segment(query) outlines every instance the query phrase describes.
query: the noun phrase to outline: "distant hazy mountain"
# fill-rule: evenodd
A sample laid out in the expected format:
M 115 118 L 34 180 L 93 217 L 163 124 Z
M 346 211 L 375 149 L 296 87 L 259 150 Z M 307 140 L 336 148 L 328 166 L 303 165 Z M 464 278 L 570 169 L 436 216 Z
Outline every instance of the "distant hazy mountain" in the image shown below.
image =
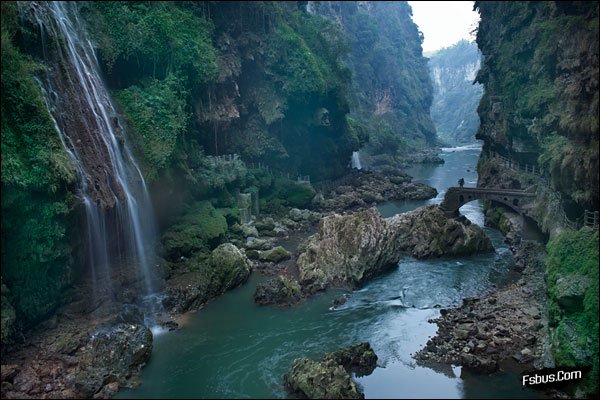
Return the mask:
M 480 53 L 475 42 L 471 43 L 463 40 L 450 47 L 439 50 L 430 56 L 429 64 L 431 76 L 434 88 L 434 97 L 431 109 L 431 116 L 437 130 L 438 136 L 442 141 L 451 144 L 464 144 L 474 142 L 479 120 L 476 110 L 483 92 L 482 85 L 473 83 L 480 65 Z

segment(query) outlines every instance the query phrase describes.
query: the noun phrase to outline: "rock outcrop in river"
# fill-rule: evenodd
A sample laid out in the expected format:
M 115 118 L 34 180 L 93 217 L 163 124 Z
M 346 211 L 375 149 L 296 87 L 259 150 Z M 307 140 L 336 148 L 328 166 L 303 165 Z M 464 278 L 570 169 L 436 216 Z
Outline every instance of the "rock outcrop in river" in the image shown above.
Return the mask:
M 355 399 L 364 398 L 363 393 L 353 380 L 351 374 L 354 373 L 360 376 L 369 375 L 376 368 L 377 357 L 369 343 L 361 343 L 326 354 L 321 360 L 317 361 L 306 359 L 296 359 L 288 372 L 284 377 L 284 382 L 287 390 L 297 395 L 313 399 L 327 399 L 331 398 L 344 399 Z
M 344 216 L 336 214 L 325 218 L 321 221 L 319 231 L 309 239 L 305 252 L 300 255 L 297 262 L 299 270 L 299 281 L 304 290 L 309 293 L 324 289 L 334 284 L 359 284 L 369 277 L 395 265 L 402 256 L 407 255 L 421 259 L 425 258 L 447 256 L 463 256 L 493 250 L 492 244 L 480 227 L 465 219 L 459 220 L 446 217 L 442 210 L 436 205 L 431 205 L 389 218 L 383 218 L 375 208 Z

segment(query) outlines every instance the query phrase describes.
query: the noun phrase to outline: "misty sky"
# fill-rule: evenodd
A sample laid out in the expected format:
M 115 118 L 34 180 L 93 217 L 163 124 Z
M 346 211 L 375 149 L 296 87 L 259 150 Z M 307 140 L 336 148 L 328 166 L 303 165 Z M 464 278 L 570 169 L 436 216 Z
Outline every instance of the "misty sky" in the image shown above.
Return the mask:
M 470 33 L 477 25 L 479 20 L 479 16 L 477 12 L 473 11 L 473 1 L 408 1 L 413 11 L 413 21 L 418 25 L 419 29 L 424 34 L 423 53 L 430 52 L 452 45 L 462 39 L 472 40 Z

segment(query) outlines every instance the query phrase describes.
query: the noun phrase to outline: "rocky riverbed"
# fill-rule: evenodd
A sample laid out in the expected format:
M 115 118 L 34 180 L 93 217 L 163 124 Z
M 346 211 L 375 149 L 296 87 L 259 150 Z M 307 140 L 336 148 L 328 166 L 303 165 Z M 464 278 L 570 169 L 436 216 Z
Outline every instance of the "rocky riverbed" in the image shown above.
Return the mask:
M 437 196 L 437 190 L 421 183 L 412 182 L 412 178 L 406 174 L 396 171 L 387 174 L 383 174 L 374 172 L 354 170 L 342 178 L 335 181 L 320 185 L 319 192 L 312 201 L 314 208 L 325 212 L 330 211 L 341 212 L 347 210 L 355 210 L 368 207 L 389 200 L 422 200 Z
M 438 333 L 414 356 L 419 364 L 432 366 L 438 363 L 460 365 L 487 374 L 497 371 L 505 361 L 512 360 L 523 364 L 523 368 L 533 365 L 537 367 L 550 365 L 548 354 L 548 321 L 546 305 L 546 288 L 544 278 L 544 244 L 524 240 L 515 253 L 515 268 L 520 274 L 520 278 L 512 284 L 482 298 L 466 298 L 460 308 L 441 310 L 441 316 L 432 321 L 438 325 Z

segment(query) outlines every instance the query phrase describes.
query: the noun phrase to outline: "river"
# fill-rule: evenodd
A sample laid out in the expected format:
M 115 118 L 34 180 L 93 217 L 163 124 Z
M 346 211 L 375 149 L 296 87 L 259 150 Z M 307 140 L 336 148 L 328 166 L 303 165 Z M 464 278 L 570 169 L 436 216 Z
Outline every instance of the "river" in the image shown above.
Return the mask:
M 438 308 L 459 305 L 464 297 L 480 295 L 513 280 L 512 255 L 497 231 L 485 228 L 496 249 L 495 253 L 459 259 L 440 259 L 420 261 L 408 257 L 400 260 L 397 267 L 353 291 L 339 289 L 321 293 L 290 309 L 259 307 L 253 303 L 252 296 L 256 284 L 266 278 L 253 273 L 246 284 L 225 294 L 192 315 L 184 327 L 177 331 L 155 335 L 152 358 L 141 374 L 142 385 L 137 389 L 120 391 L 118 398 L 285 398 L 282 377 L 297 357 L 320 358 L 324 353 L 358 342 L 369 341 L 379 358 L 378 366 L 370 376 L 356 378 L 368 398 L 536 398 L 538 393 L 521 387 L 521 377 L 517 371 L 506 370 L 490 377 L 470 374 L 459 367 L 448 367 L 437 370 L 417 366 L 411 355 L 421 348 L 436 331 L 436 325 L 427 321 L 440 315 Z M 417 181 L 435 187 L 439 193 L 436 198 L 426 201 L 387 202 L 378 207 L 385 217 L 431 203 L 439 203 L 448 187 L 457 185 L 457 179 L 464 177 L 466 187 L 475 187 L 477 182 L 476 165 L 480 150 L 479 146 L 444 149 L 441 156 L 446 162 L 441 165 L 419 165 L 407 171 Z M 465 205 L 459 210 L 474 223 L 483 226 L 483 215 L 479 200 Z M 331 309 L 332 300 L 343 293 L 350 293 L 349 301 L 337 309 Z

